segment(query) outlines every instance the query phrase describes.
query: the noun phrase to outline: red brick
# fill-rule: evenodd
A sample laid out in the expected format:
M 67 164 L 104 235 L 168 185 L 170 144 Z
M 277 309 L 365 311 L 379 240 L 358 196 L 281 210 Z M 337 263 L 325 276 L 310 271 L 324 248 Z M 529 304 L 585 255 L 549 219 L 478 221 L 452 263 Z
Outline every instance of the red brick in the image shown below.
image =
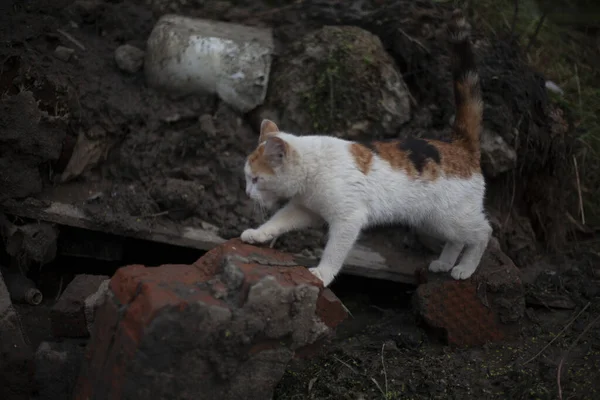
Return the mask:
M 324 323 L 333 328 L 340 324 L 347 316 L 347 312 L 338 299 L 330 289 L 324 289 L 317 303 L 317 314 Z
M 75 399 L 128 399 L 154 397 L 163 398 L 177 387 L 181 393 L 213 393 L 213 397 L 225 400 L 243 398 L 251 400 L 269 398 L 288 361 L 296 354 L 307 355 L 314 354 L 320 344 L 324 343 L 346 316 L 344 308 L 331 291 L 322 287 L 321 283 L 305 268 L 297 265 L 292 256 L 270 249 L 246 245 L 237 240 L 232 240 L 211 251 L 192 265 L 167 265 L 150 268 L 137 265 L 120 268 L 111 281 L 109 299 L 97 314 L 92 338 L 75 392 Z
M 515 328 L 515 323 L 523 316 L 525 307 L 524 293 L 519 270 L 509 258 L 501 252 L 497 243 L 493 239 L 476 273 L 469 280 L 457 281 L 451 278 L 448 273 L 431 273 L 426 270 L 418 271 L 421 283 L 415 294 L 415 301 L 417 312 L 430 327 L 441 329 L 448 344 L 459 346 L 475 346 L 490 342 L 498 342 L 513 335 Z

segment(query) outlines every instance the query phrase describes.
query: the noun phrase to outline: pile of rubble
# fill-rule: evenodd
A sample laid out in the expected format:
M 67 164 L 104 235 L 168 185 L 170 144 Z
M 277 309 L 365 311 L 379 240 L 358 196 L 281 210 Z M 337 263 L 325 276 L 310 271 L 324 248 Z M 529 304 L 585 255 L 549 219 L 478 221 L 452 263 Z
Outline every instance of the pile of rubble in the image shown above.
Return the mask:
M 105 399 L 158 397 L 178 399 L 193 398 L 198 393 L 213 393 L 210 398 L 231 399 L 261 399 L 270 398 L 290 359 L 314 356 L 331 339 L 336 329 L 347 317 L 347 311 L 340 300 L 291 255 L 267 248 L 249 246 L 235 238 L 210 251 L 192 265 L 164 265 L 157 267 L 133 265 L 120 268 L 114 276 L 78 275 L 70 283 L 52 308 L 50 316 L 54 341 L 44 341 L 35 352 L 28 342 L 11 301 L 9 292 L 0 279 L 0 338 L 3 372 L 0 376 L 9 383 L 0 386 L 9 399 L 29 399 L 32 389 L 44 400 L 101 398 Z M 519 273 L 510 260 L 498 252 L 497 245 L 493 243 L 482 267 L 470 281 L 455 281 L 450 278 L 421 271 L 421 283 L 415 295 L 416 310 L 426 323 L 445 331 L 447 343 L 463 347 L 509 339 L 524 310 L 524 299 Z

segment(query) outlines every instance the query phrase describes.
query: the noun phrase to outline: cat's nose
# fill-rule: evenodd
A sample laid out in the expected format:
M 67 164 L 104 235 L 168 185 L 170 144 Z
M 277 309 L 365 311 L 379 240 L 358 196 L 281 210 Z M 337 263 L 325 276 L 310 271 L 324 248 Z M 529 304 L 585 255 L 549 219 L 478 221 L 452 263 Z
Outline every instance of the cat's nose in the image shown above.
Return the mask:
M 250 188 L 246 188 L 246 189 L 245 191 L 247 196 L 250 197 L 250 192 L 251 192 Z

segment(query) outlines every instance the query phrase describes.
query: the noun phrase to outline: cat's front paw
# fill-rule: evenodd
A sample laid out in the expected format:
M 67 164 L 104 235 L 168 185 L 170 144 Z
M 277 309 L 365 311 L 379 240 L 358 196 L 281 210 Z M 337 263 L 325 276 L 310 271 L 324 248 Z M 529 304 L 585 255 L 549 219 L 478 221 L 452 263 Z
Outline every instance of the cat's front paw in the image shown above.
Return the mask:
M 451 272 L 451 276 L 456 280 L 464 280 L 470 278 L 476 270 L 477 266 L 474 267 L 470 265 L 460 264 L 458 264 L 453 268 Z
M 256 244 L 265 243 L 273 239 L 273 235 L 270 235 L 259 229 L 247 229 L 241 234 L 240 239 L 244 242 L 250 244 Z
M 323 282 L 323 286 L 326 287 L 333 281 L 334 277 L 329 275 L 329 274 L 324 273 L 324 269 L 322 268 L 317 267 L 313 268 L 309 268 L 309 271 L 316 277 Z
M 429 271 L 434 272 L 446 272 L 451 270 L 453 266 L 453 265 L 450 264 L 439 260 L 433 260 L 429 265 Z

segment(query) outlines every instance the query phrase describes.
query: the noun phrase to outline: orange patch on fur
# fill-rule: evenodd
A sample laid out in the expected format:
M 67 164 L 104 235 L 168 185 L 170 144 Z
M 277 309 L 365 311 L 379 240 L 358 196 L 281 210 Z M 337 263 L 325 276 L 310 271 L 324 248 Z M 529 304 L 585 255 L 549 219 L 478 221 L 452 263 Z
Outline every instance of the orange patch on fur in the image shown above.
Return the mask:
M 409 152 L 399 148 L 400 141 L 380 142 L 374 142 L 373 146 L 377 152 L 378 156 L 389 163 L 392 168 L 403 170 L 410 178 L 434 181 L 443 174 L 448 177 L 468 178 L 475 173 L 481 173 L 479 155 L 471 152 L 464 146 L 460 143 L 456 142 L 450 143 L 434 140 L 425 140 L 428 144 L 435 147 L 439 154 L 440 158 L 439 163 L 430 158 L 425 161 L 420 172 L 417 167 L 411 160 Z
M 364 174 L 368 174 L 371 168 L 373 159 L 373 152 L 364 146 L 357 143 L 353 143 L 350 147 L 350 151 L 354 159 L 356 165 L 360 171 Z
M 411 177 L 418 177 L 418 172 L 415 167 L 410 161 L 406 152 L 399 149 L 398 146 L 399 141 L 391 141 L 389 142 L 374 142 L 373 146 L 377 152 L 378 156 L 389 163 L 392 168 L 397 169 L 401 169 L 405 171 L 405 173 Z
M 260 145 L 257 149 L 248 156 L 248 161 L 250 168 L 255 175 L 265 174 L 270 175 L 274 175 L 275 173 L 273 169 L 264 155 L 265 150 L 264 145 Z
M 474 174 L 481 173 L 479 154 L 474 154 L 467 148 L 457 143 L 449 143 L 431 140 L 433 141 L 428 141 L 437 148 L 440 154 L 441 160 L 441 168 L 445 175 L 451 177 L 468 178 Z

